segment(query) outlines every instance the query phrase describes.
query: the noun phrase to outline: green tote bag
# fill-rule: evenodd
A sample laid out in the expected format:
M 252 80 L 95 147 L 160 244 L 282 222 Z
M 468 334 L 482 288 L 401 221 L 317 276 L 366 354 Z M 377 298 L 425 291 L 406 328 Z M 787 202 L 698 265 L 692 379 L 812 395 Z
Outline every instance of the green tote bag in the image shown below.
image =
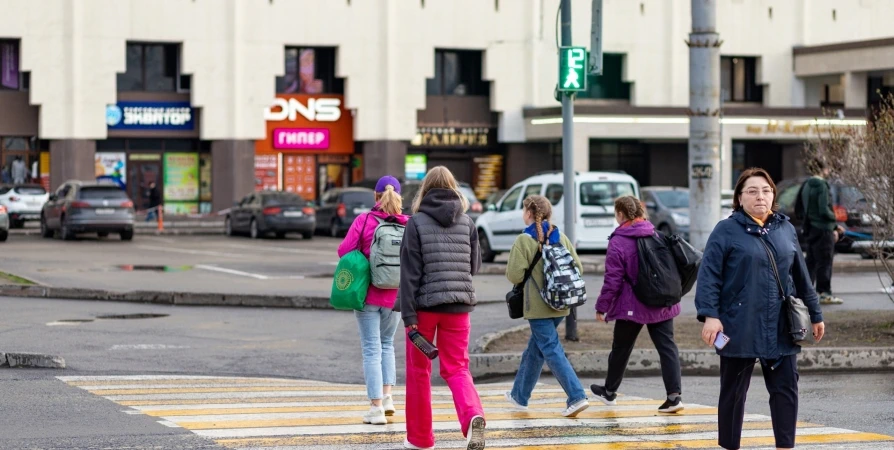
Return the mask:
M 366 226 L 366 221 L 358 241 L 358 248 L 343 256 L 336 267 L 330 298 L 330 305 L 337 310 L 363 310 L 370 280 L 370 267 L 368 259 L 360 250 Z

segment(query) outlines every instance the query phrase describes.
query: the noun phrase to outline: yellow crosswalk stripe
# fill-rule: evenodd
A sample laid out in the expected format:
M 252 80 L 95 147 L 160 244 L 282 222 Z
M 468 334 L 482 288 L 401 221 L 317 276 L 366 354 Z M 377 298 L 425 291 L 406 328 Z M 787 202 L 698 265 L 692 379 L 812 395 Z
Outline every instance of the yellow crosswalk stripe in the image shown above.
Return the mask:
M 405 437 L 405 391 L 403 387 L 394 388 L 394 399 L 398 410 L 386 426 L 364 425 L 359 418 L 369 407 L 364 386 L 289 379 L 229 377 L 136 375 L 132 376 L 59 377 L 62 381 L 154 418 L 169 426 L 178 426 L 210 439 L 226 448 L 298 450 L 374 450 L 382 448 L 400 447 Z M 717 408 L 690 404 L 678 414 L 659 414 L 656 407 L 663 401 L 621 396 L 617 406 L 609 407 L 596 401 L 576 419 L 562 418 L 559 413 L 565 406 L 565 394 L 555 386 L 541 386 L 536 389 L 527 411 L 515 411 L 502 395 L 512 383 L 482 384 L 477 384 L 488 423 L 488 450 L 642 450 L 716 448 Z M 798 423 L 797 445 L 807 448 L 811 445 L 846 445 L 880 443 L 894 449 L 894 437 L 878 434 L 826 427 L 820 424 Z M 444 386 L 433 387 L 433 423 L 439 447 L 460 448 L 464 445 L 449 389 Z M 768 447 L 775 445 L 770 417 L 746 413 L 741 448 Z

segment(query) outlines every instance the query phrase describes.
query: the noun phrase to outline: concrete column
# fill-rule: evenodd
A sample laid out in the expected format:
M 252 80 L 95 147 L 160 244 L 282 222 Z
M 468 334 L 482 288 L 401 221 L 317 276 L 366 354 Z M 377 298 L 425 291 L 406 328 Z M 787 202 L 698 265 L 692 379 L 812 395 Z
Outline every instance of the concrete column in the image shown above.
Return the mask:
M 95 181 L 96 177 L 95 167 L 96 140 L 66 139 L 67 140 L 51 140 L 50 145 L 50 171 L 51 189 L 54 190 L 64 183 L 70 180 Z
M 590 136 L 581 130 L 579 126 L 575 131 L 574 136 L 574 147 L 573 166 L 575 172 L 581 172 L 581 173 L 590 171 L 590 161 L 589 157 L 590 149 Z
M 254 164 L 255 142 L 248 140 L 219 140 L 212 142 L 211 148 L 212 156 L 212 211 L 218 211 L 232 207 L 233 203 L 254 190 Z
M 390 141 L 371 141 L 363 142 L 363 152 L 364 174 L 364 179 L 377 179 L 385 175 L 391 175 L 400 178 L 405 175 L 405 166 L 408 143 L 403 141 Z
M 737 180 L 733 180 L 733 160 L 732 137 L 730 134 L 725 134 L 721 142 L 721 185 L 721 190 L 728 189 L 733 189 Z
M 842 78 L 844 85 L 845 108 L 865 109 L 867 107 L 868 91 L 868 74 L 865 72 L 847 72 Z

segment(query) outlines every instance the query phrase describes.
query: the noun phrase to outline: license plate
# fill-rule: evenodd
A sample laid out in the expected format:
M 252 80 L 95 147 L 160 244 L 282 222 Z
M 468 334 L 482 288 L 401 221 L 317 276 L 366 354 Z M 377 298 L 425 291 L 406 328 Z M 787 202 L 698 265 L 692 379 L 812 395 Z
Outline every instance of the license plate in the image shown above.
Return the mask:
M 365 213 L 370 211 L 370 208 L 354 208 L 353 211 L 354 214 L 357 215 Z
M 98 215 L 108 215 L 113 214 L 115 213 L 115 209 L 109 208 L 105 208 L 103 209 L 96 209 L 95 212 Z
M 287 211 L 282 214 L 286 217 L 303 217 L 304 215 L 302 212 L 298 211 Z
M 613 220 L 610 218 L 599 218 L 597 219 L 584 219 L 584 227 L 611 227 Z
M 36 220 L 40 218 L 41 217 L 37 214 L 24 214 L 20 216 L 22 219 L 29 220 Z

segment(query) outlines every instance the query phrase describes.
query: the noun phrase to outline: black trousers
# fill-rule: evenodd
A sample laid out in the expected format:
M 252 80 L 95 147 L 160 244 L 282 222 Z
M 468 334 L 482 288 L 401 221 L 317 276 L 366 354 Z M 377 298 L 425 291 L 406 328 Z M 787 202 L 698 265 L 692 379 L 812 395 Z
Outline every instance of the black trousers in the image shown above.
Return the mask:
M 660 356 L 661 371 L 667 394 L 676 393 L 681 394 L 681 369 L 677 345 L 674 340 L 673 319 L 666 321 L 647 325 L 650 336 Z M 609 358 L 609 366 L 606 381 L 606 390 L 615 392 L 619 389 L 638 335 L 644 325 L 629 321 L 617 320 L 615 324 L 612 348 Z
M 833 231 L 811 227 L 808 231 L 806 242 L 808 244 L 806 262 L 811 281 L 815 284 L 817 293 L 822 294 L 831 294 L 831 281 L 833 266 L 834 249 L 835 243 Z
M 769 402 L 774 433 L 777 448 L 794 448 L 798 410 L 798 386 L 797 355 L 783 357 L 775 361 L 768 361 L 762 368 L 763 375 L 770 398 Z M 756 360 L 752 358 L 730 358 L 721 356 L 721 386 L 718 410 L 718 429 L 719 435 L 718 444 L 725 449 L 732 450 L 739 449 L 744 418 L 746 398 Z

